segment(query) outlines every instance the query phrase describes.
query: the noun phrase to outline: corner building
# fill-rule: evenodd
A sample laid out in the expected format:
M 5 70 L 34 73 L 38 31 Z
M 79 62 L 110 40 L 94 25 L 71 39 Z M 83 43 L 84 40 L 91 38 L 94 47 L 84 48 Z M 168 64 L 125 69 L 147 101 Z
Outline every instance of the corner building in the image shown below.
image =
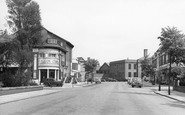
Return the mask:
M 33 49 L 34 57 L 33 76 L 33 80 L 37 83 L 39 84 L 43 82 L 43 80 L 47 78 L 51 78 L 57 81 L 61 81 L 64 78 L 70 76 L 71 72 L 72 54 L 72 48 L 75 46 L 66 40 L 56 35 L 44 28 L 41 32 L 42 40 L 42 44 L 41 46 L 37 46 Z

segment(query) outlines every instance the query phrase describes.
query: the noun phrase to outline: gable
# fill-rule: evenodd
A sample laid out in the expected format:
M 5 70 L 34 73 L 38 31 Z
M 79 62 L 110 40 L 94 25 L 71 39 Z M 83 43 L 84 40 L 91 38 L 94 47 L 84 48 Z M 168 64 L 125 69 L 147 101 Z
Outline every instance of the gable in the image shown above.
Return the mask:
M 109 70 L 109 67 L 107 63 L 105 63 L 100 67 L 99 71 Z

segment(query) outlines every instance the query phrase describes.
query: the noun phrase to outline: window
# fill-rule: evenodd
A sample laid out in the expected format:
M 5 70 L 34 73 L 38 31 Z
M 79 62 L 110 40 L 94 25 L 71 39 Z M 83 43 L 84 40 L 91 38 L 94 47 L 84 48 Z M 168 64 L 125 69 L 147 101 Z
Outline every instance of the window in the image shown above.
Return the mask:
M 61 41 L 60 46 L 63 46 L 63 43 Z
M 48 43 L 53 44 L 57 44 L 57 40 L 55 39 L 48 39 Z
M 137 77 L 137 72 L 134 72 L 134 77 Z
M 128 72 L 128 77 L 131 77 L 131 72 Z
M 136 64 L 134 64 L 134 69 L 136 69 Z
M 131 69 L 131 64 L 129 64 L 129 69 Z
M 39 56 L 40 57 L 44 58 L 45 57 L 45 53 L 40 53 Z
M 56 54 L 51 54 L 50 52 L 49 57 L 55 57 L 56 59 Z

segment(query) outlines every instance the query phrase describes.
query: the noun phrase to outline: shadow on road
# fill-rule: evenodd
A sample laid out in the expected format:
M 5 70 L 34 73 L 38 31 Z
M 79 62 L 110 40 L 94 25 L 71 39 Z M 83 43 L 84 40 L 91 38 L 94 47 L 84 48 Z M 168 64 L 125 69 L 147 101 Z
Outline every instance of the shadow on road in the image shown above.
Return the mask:
M 163 104 L 161 105 L 167 105 L 173 107 L 181 108 L 185 109 L 185 103 L 180 102 L 176 101 L 174 102 Z

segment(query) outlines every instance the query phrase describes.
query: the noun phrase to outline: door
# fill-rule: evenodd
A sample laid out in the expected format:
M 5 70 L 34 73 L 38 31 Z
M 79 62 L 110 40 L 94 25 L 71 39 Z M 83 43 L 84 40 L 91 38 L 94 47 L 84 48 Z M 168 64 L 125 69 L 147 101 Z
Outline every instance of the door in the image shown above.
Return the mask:
M 45 78 L 46 80 L 47 76 L 47 69 L 43 69 L 39 70 L 41 71 L 41 82 L 43 82 Z

